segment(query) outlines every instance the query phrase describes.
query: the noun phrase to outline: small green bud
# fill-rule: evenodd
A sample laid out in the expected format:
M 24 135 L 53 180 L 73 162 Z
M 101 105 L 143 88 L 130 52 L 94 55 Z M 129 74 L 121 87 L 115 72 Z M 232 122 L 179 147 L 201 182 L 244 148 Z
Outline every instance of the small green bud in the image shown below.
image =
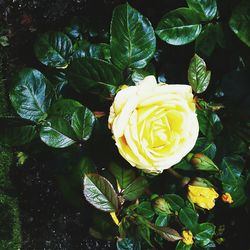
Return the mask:
M 210 158 L 205 155 L 201 153 L 195 153 L 197 154 L 193 154 L 189 161 L 196 169 L 204 171 L 217 171 L 219 170 L 217 166 L 215 164 Z
M 28 155 L 23 152 L 17 152 L 16 154 L 18 167 L 19 166 L 25 165 L 24 164 L 28 158 Z
M 163 198 L 161 197 L 156 198 L 153 202 L 154 202 L 153 204 L 154 210 L 156 214 L 161 215 L 171 214 L 170 206 L 167 201 Z

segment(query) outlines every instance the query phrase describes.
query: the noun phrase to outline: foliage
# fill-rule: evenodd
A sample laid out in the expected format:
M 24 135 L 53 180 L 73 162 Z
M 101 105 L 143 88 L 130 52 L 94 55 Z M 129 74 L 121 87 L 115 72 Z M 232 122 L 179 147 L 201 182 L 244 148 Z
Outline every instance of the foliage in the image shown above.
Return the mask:
M 67 150 L 80 152 L 85 158 L 83 166 L 76 174 L 83 179 L 85 199 L 92 205 L 103 212 L 110 213 L 118 228 L 111 230 L 113 237 L 118 236 L 117 249 L 164 249 L 166 245 L 176 249 L 208 249 L 219 246 L 222 237 L 214 218 L 220 212 L 217 207 L 227 206 L 226 210 L 244 206 L 248 199 L 246 191 L 250 172 L 246 167 L 250 137 L 249 111 L 246 107 L 249 103 L 249 85 L 245 84 L 249 76 L 249 66 L 247 60 L 237 64 L 232 71 L 224 75 L 223 79 L 216 79 L 216 73 L 211 69 L 212 55 L 218 44 L 222 51 L 227 45 L 224 35 L 225 30 L 221 23 L 219 5 L 215 0 L 197 1 L 187 0 L 187 5 L 166 13 L 159 21 L 155 29 L 149 20 L 128 3 L 120 5 L 114 9 L 109 31 L 106 35 L 110 40 L 104 38 L 97 44 L 78 26 L 68 26 L 62 31 L 47 32 L 39 35 L 34 46 L 34 53 L 38 61 L 42 64 L 41 69 L 26 68 L 20 71 L 15 77 L 9 94 L 11 103 L 16 112 L 15 116 L 0 116 L 0 135 L 1 143 L 27 149 L 27 144 L 39 146 L 43 151 L 46 145 L 53 148 L 52 152 L 66 154 Z M 186 77 L 195 95 L 195 102 L 200 131 L 199 137 L 192 151 L 171 169 L 160 176 L 146 174 L 130 166 L 120 156 L 112 140 L 107 121 L 109 109 L 116 94 L 124 84 L 135 85 L 147 75 L 154 74 L 160 79 L 163 74 L 159 65 L 165 63 L 159 59 L 162 51 L 155 46 L 163 40 L 162 47 L 171 49 L 175 46 L 180 46 L 192 43 L 195 53 L 191 59 Z M 213 186 L 220 196 L 225 193 L 230 193 L 234 202 L 230 204 L 224 204 L 219 198 L 216 202 L 215 209 L 208 211 L 193 204 L 187 197 L 187 185 L 201 183 L 206 186 Z M 250 40 L 247 28 L 249 23 L 249 3 L 243 0 L 232 12 L 228 25 L 240 40 L 242 46 L 249 46 Z M 108 234 L 113 222 L 104 220 L 99 229 L 94 225 L 89 231 L 98 238 Z M 182 230 L 191 230 L 194 243 L 190 245 L 184 244 Z M 247 112 L 238 113 L 241 108 Z M 235 87 L 236 82 L 240 87 Z

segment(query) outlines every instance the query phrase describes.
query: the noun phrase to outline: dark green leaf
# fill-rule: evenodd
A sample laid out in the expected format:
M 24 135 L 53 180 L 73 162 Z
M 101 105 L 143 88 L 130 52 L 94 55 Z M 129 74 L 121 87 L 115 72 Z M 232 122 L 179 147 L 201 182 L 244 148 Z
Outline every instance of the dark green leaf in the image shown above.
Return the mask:
M 199 54 L 203 56 L 209 57 L 211 55 L 215 48 L 217 40 L 215 38 L 217 35 L 217 26 L 214 24 L 210 23 L 203 27 L 203 28 L 201 33 L 195 42 L 195 51 Z
M 34 69 L 27 68 L 22 70 L 18 75 L 14 86 L 10 92 L 10 99 L 13 106 L 17 112 L 22 118 L 30 120 L 37 122 L 41 119 L 46 118 L 47 114 L 46 114 L 51 104 L 55 94 L 52 86 L 48 80 L 44 76 L 42 73 Z
M 188 79 L 189 83 L 192 87 L 193 91 L 196 93 L 200 93 L 204 92 L 207 88 L 209 84 L 211 76 L 211 71 L 207 71 L 206 69 L 206 65 L 205 61 L 196 54 L 191 59 L 188 71 Z
M 6 117 L 0 117 L 0 142 L 1 144 L 5 144 L 11 146 L 19 146 L 28 143 L 34 139 L 37 134 L 36 127 L 36 126 L 29 121 L 19 118 L 21 117 L 15 117 L 10 116 Z
M 71 125 L 75 132 L 79 140 L 87 140 L 90 138 L 95 121 L 95 117 L 93 113 L 88 109 L 85 107 L 80 107 L 82 108 L 78 108 L 78 110 L 74 112 L 72 118 Z
M 196 229 L 198 224 L 198 215 L 196 211 L 190 208 L 186 207 L 180 210 L 178 217 L 181 222 L 185 227 L 193 232 L 195 232 Z
M 78 58 L 87 57 L 89 55 L 88 52 L 90 46 L 90 42 L 86 40 L 80 40 L 75 43 L 73 47 L 73 51 L 74 51 L 72 55 L 73 58 Z
M 180 240 L 177 245 L 175 249 L 176 250 L 190 250 L 192 247 L 192 245 L 187 245 L 181 240 Z
M 193 171 L 194 169 L 194 168 L 190 162 L 187 162 L 189 161 L 185 158 L 183 158 L 179 163 L 174 166 L 174 169 L 179 169 L 187 171 Z
M 86 91 L 90 93 L 96 94 L 99 96 L 103 96 L 107 98 L 111 95 L 115 95 L 116 90 L 119 85 L 123 83 L 123 78 L 122 74 L 116 67 L 111 64 L 101 60 L 93 58 L 89 58 L 85 57 L 85 58 L 74 59 L 70 65 L 67 70 L 67 74 L 70 84 L 80 93 L 85 93 Z
M 144 225 L 138 225 L 137 230 L 139 236 L 152 247 L 153 247 L 153 246 L 150 239 L 151 233 L 149 227 L 148 227 Z
M 91 44 L 89 47 L 88 53 L 89 55 L 87 56 L 94 58 L 102 59 L 103 60 L 110 61 L 111 57 L 110 47 L 109 45 L 104 43 L 99 43 L 101 44 Z
M 223 128 L 219 117 L 216 113 L 211 111 L 205 110 L 198 110 L 196 111 L 198 116 L 199 126 L 201 133 L 206 136 L 206 137 L 209 141 L 213 141 L 216 136 L 217 135 L 221 132 Z
M 136 179 L 125 188 L 123 192 L 123 197 L 127 200 L 131 201 L 135 200 L 144 193 L 145 190 L 148 186 L 148 181 L 143 177 L 139 177 Z
M 131 77 L 132 80 L 136 85 L 141 81 L 147 76 L 151 75 L 155 75 L 155 69 L 153 65 L 154 64 L 148 64 L 145 68 L 141 69 L 135 69 L 132 74 Z
M 77 138 L 72 128 L 68 122 L 64 119 L 60 118 L 53 118 L 55 119 L 51 119 L 47 120 L 45 124 L 41 126 L 40 136 L 41 140 L 49 146 L 52 147 L 59 148 L 63 148 L 69 146 L 73 144 L 77 141 Z
M 117 250 L 141 250 L 141 246 L 140 242 L 132 238 L 127 238 L 123 239 L 118 239 L 116 244 Z
M 43 34 L 39 36 L 34 46 L 34 48 L 35 54 L 39 61 L 45 65 L 48 66 L 59 68 L 65 68 L 68 66 L 70 55 L 71 57 L 72 49 L 72 44 L 70 39 L 68 36 L 61 32 L 49 32 Z
M 77 101 L 70 99 L 59 99 L 52 105 L 48 113 L 49 113 L 49 116 L 58 118 L 62 118 L 70 122 L 72 119 L 73 114 L 78 110 L 83 107 L 83 105 Z
M 138 11 L 133 8 L 127 3 L 119 6 L 115 8 L 112 19 L 111 24 L 111 52 L 112 62 L 118 67 L 122 70 L 129 67 L 132 68 L 141 68 L 145 67 L 154 54 L 156 46 L 156 40 L 153 28 L 150 23 L 148 19 L 141 15 Z
M 155 225 L 161 227 L 167 226 L 169 221 L 169 215 L 165 214 L 167 215 L 159 215 L 155 221 Z
M 194 11 L 190 9 L 186 8 L 180 8 L 175 10 L 171 11 L 164 15 L 157 27 L 156 32 L 159 37 L 166 42 L 173 45 L 182 45 L 190 43 L 198 37 L 201 31 L 202 27 L 200 23 L 200 19 L 198 14 Z
M 185 206 L 185 202 L 184 201 L 180 196 L 173 194 L 166 194 L 168 195 L 164 195 L 164 197 L 169 204 L 170 204 L 171 208 L 173 211 L 177 211 L 177 212 L 182 208 Z
M 121 167 L 114 162 L 112 162 L 109 167 L 110 172 L 112 173 L 117 180 L 121 189 L 125 189 L 128 185 L 134 181 L 136 177 L 133 169 L 128 169 L 123 166 Z
M 209 158 L 214 159 L 214 158 L 216 154 L 216 145 L 214 143 L 210 142 L 204 137 L 199 137 L 201 138 L 198 138 L 194 147 L 192 150 L 192 152 L 197 153 L 202 153 L 209 157 Z
M 232 206 L 235 207 L 243 204 L 246 200 L 246 195 L 244 189 L 246 183 L 241 174 L 243 170 L 244 160 L 239 156 L 235 155 L 235 156 L 224 157 L 221 165 L 222 171 L 221 175 L 222 187 L 224 192 L 228 192 L 232 196 L 233 200 Z
M 195 236 L 195 241 L 197 245 L 201 247 L 205 247 L 209 244 L 211 243 L 211 239 L 212 239 L 215 233 L 215 226 L 213 224 L 209 223 L 203 223 L 201 224 L 200 224 L 197 230 L 197 234 Z
M 249 48 L 250 46 L 250 28 L 249 30 L 250 24 L 250 2 L 247 0 L 243 1 L 241 1 L 233 10 L 233 12 L 229 22 L 230 27 L 232 30 L 242 42 L 244 42 Z
M 145 218 L 150 220 L 152 219 L 154 215 L 154 211 L 153 210 L 150 202 L 148 201 L 145 201 L 141 202 L 138 206 L 136 210 L 138 214 L 139 214 Z
M 95 207 L 105 212 L 112 212 L 117 211 L 119 205 L 118 204 L 118 197 L 114 189 L 109 181 L 103 177 L 97 174 L 86 174 L 84 178 L 84 194 L 87 201 Z
M 216 0 L 187 0 L 187 3 L 189 7 L 198 13 L 203 21 L 208 21 L 212 20 L 215 16 L 217 12 L 217 7 Z

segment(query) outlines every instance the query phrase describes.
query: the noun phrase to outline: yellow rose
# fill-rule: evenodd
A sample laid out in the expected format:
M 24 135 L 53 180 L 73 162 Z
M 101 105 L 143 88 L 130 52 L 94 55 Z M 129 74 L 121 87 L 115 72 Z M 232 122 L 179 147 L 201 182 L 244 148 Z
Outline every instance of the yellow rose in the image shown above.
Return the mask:
M 133 166 L 148 172 L 161 172 L 179 162 L 194 146 L 198 136 L 199 128 L 191 87 L 187 85 L 172 84 L 170 85 L 162 83 L 157 84 L 156 80 L 154 76 L 148 76 L 137 85 L 124 88 L 118 92 L 110 109 L 109 122 L 109 127 L 112 131 L 114 139 L 121 155 Z
M 191 231 L 189 230 L 184 230 L 182 233 L 183 238 L 182 241 L 187 245 L 192 245 L 194 243 L 193 239 L 193 235 Z
M 210 210 L 211 209 L 215 206 L 215 199 L 219 197 L 218 193 L 211 187 L 205 187 L 188 185 L 188 199 L 192 202 L 198 205 L 199 207 Z

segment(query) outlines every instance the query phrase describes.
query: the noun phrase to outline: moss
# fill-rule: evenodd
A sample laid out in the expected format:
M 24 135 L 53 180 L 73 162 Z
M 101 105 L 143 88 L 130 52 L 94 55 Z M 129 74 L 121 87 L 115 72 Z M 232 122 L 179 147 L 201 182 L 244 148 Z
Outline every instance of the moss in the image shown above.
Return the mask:
M 10 148 L 5 147 L 0 145 L 0 250 L 16 250 L 21 249 L 21 231 L 19 217 L 19 212 L 17 200 L 16 198 L 11 197 L 7 195 L 8 190 L 12 189 L 12 184 L 10 178 L 10 169 L 13 164 L 13 154 Z M 4 83 L 2 76 L 0 74 L 0 115 L 8 114 L 7 106 L 6 95 Z
M 13 156 L 12 152 L 8 149 L 0 145 L 0 189 L 3 190 L 9 190 L 12 186 L 9 176 L 10 169 L 12 162 Z
M 19 215 L 17 201 L 15 198 L 10 197 L 6 195 L 0 194 L 0 249 L 9 250 L 16 250 L 21 249 L 21 239 L 20 228 Z

